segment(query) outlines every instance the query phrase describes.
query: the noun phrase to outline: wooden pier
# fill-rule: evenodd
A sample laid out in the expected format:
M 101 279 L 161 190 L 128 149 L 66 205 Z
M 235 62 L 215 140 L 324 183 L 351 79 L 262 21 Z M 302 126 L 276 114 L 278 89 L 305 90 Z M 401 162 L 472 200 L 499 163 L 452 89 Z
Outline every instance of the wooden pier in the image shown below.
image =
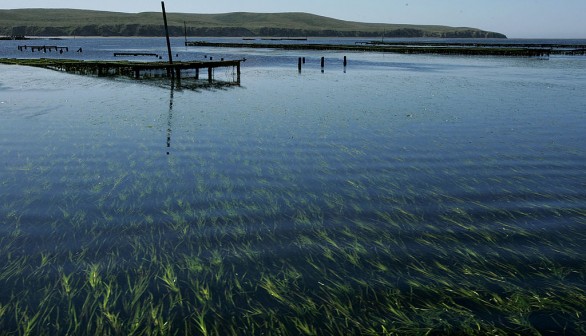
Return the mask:
M 36 52 L 34 51 L 43 52 L 50 52 L 54 50 L 55 51 L 63 52 L 64 51 L 68 52 L 69 51 L 69 47 L 57 46 L 52 45 L 52 46 L 43 45 L 41 46 L 36 45 L 38 46 L 19 45 L 18 48 L 19 51 L 31 50 L 31 52 Z
M 159 58 L 160 56 L 158 54 L 152 53 L 133 52 L 116 52 L 112 54 L 114 57 L 129 56 L 136 56 L 134 57 L 142 56 L 146 56 L 155 57 Z
M 92 75 L 100 77 L 113 76 L 123 76 L 138 79 L 143 79 L 165 77 L 179 80 L 184 79 L 192 78 L 196 80 L 200 80 L 200 73 L 202 69 L 207 73 L 207 84 L 240 85 L 241 69 L 241 64 L 242 60 L 208 61 L 174 62 L 172 65 L 166 62 L 139 62 L 117 61 L 91 61 L 48 59 L 43 58 L 41 59 L 0 59 L 0 64 L 8 64 L 38 67 L 71 73 L 86 75 Z M 214 78 L 214 70 L 218 68 L 231 68 L 235 69 L 233 81 L 216 81 Z
M 261 38 L 261 40 L 276 41 L 306 41 L 309 39 L 305 38 Z

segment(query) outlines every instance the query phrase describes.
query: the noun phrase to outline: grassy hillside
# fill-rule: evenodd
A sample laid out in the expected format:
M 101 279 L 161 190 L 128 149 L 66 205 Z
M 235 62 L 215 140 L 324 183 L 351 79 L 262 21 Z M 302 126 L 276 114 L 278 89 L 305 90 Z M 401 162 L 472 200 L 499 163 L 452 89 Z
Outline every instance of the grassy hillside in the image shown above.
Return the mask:
M 506 37 L 501 34 L 464 27 L 430 26 L 363 23 L 346 21 L 305 13 L 247 13 L 242 12 L 222 14 L 195 14 L 167 13 L 171 34 L 175 36 L 183 36 L 185 22 L 190 36 L 346 36 L 382 36 L 383 32 L 388 37 Z M 135 14 L 100 11 L 65 9 L 20 9 L 16 10 L 0 10 L 0 35 L 53 36 L 160 36 L 164 34 L 162 14 L 158 12 L 148 12 Z

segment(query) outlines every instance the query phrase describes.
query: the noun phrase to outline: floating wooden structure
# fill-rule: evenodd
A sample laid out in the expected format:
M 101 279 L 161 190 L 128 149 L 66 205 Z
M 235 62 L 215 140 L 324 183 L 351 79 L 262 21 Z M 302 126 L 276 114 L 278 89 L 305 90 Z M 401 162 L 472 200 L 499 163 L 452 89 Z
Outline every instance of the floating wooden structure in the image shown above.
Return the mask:
M 48 46 L 46 45 L 38 46 L 19 45 L 18 48 L 19 51 L 31 50 L 31 52 L 40 51 L 46 52 L 50 52 L 54 50 L 57 51 L 64 51 L 68 52 L 69 51 L 69 47 L 57 46 Z
M 401 44 L 393 44 L 369 42 L 362 42 L 352 45 L 314 44 L 291 44 L 279 43 L 275 44 L 261 43 L 217 43 L 201 41 L 185 42 L 186 46 L 195 46 L 237 48 L 266 48 L 292 50 L 317 50 L 381 52 L 411 54 L 436 54 L 469 55 L 509 56 L 532 57 L 544 57 L 553 54 L 576 55 L 583 55 L 586 49 L 586 45 L 567 46 L 563 45 L 532 45 L 484 44 L 480 45 L 476 44 L 414 44 L 407 43 Z
M 261 40 L 279 41 L 306 41 L 309 39 L 305 38 L 261 38 Z
M 150 56 L 159 57 L 159 55 L 154 53 L 150 53 L 132 52 L 116 52 L 112 55 L 114 55 L 114 57 L 127 56 L 136 56 L 134 57 L 143 56 Z
M 87 75 L 93 75 L 101 77 L 110 76 L 123 76 L 138 79 L 144 79 L 156 77 L 172 77 L 178 80 L 182 78 L 192 78 L 196 80 L 200 80 L 200 70 L 207 70 L 207 84 L 240 85 L 241 69 L 241 60 L 209 61 L 175 62 L 172 65 L 167 62 L 139 62 L 117 61 L 85 61 L 75 60 L 43 59 L 0 59 L 0 63 L 38 67 L 78 74 Z M 218 68 L 230 68 L 235 69 L 235 77 L 233 81 L 218 81 L 214 80 L 214 70 Z

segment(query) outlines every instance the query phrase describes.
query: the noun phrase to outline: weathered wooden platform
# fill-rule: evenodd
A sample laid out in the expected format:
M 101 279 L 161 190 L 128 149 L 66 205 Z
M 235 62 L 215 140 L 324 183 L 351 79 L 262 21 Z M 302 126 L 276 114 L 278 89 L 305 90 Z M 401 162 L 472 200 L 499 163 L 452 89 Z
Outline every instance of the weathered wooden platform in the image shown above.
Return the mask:
M 137 57 L 141 56 L 145 56 L 160 57 L 158 54 L 154 53 L 133 52 L 116 52 L 112 54 L 114 57 L 129 56 L 133 56 Z
M 383 43 L 365 42 L 361 44 L 348 45 L 294 43 L 289 44 L 273 43 L 215 43 L 202 41 L 188 42 L 184 42 L 186 46 L 194 46 L 236 48 L 262 48 L 292 50 L 321 50 L 344 51 L 357 51 L 380 52 L 410 54 L 434 54 L 467 55 L 507 56 L 530 57 L 539 57 L 548 56 L 552 54 L 583 55 L 586 50 L 586 46 L 552 46 L 540 45 L 534 46 L 530 45 L 484 44 L 480 45 L 476 44 L 426 44 L 404 43 L 391 44 Z
M 19 45 L 18 48 L 19 51 L 29 50 L 30 49 L 32 53 L 36 51 L 41 52 L 50 52 L 54 50 L 57 51 L 69 51 L 69 47 L 50 45 L 36 45 L 32 46 L 26 45 Z
M 0 63 L 18 65 L 38 67 L 85 75 L 93 75 L 101 77 L 108 76 L 124 76 L 136 79 L 143 79 L 157 77 L 171 77 L 177 79 L 188 78 L 200 79 L 200 72 L 202 69 L 207 70 L 207 80 L 210 84 L 214 83 L 214 69 L 231 67 L 236 70 L 235 75 L 235 80 L 229 83 L 236 85 L 240 85 L 241 69 L 241 60 L 206 61 L 176 62 L 172 64 L 165 62 L 140 62 L 118 61 L 92 61 L 49 59 L 42 58 L 40 59 L 0 59 Z M 223 84 L 229 84 L 224 81 Z

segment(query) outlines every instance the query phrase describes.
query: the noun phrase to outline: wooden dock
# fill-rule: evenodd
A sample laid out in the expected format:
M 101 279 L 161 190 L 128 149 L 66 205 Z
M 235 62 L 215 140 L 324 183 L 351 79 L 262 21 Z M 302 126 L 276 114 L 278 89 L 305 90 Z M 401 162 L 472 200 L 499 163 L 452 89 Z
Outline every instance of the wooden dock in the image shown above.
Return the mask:
M 0 59 L 0 64 L 8 64 L 38 67 L 71 73 L 86 75 L 92 75 L 100 77 L 113 76 L 123 76 L 138 79 L 143 79 L 163 77 L 173 78 L 179 80 L 189 78 L 200 80 L 200 71 L 207 72 L 207 84 L 240 85 L 241 69 L 241 60 L 205 61 L 176 62 L 171 65 L 166 62 L 140 62 L 118 61 L 91 61 L 48 59 L 43 58 L 41 59 Z M 230 68 L 231 66 L 235 72 L 235 77 L 233 81 L 226 82 L 226 81 L 219 82 L 214 79 L 214 70 L 218 68 Z
M 158 54 L 152 53 L 133 52 L 132 52 L 117 52 L 113 53 L 114 58 L 115 57 L 128 56 L 132 56 L 136 57 L 143 56 L 155 57 L 159 58 L 160 57 Z
M 261 40 L 276 41 L 306 41 L 309 39 L 305 38 L 261 38 Z
M 50 52 L 54 50 L 55 51 L 63 52 L 64 51 L 68 52 L 69 51 L 69 47 L 58 46 L 52 45 L 44 45 L 40 46 L 40 45 L 33 46 L 23 45 L 19 45 L 18 48 L 19 51 L 31 50 L 31 52 L 36 52 L 34 51 L 43 52 Z

